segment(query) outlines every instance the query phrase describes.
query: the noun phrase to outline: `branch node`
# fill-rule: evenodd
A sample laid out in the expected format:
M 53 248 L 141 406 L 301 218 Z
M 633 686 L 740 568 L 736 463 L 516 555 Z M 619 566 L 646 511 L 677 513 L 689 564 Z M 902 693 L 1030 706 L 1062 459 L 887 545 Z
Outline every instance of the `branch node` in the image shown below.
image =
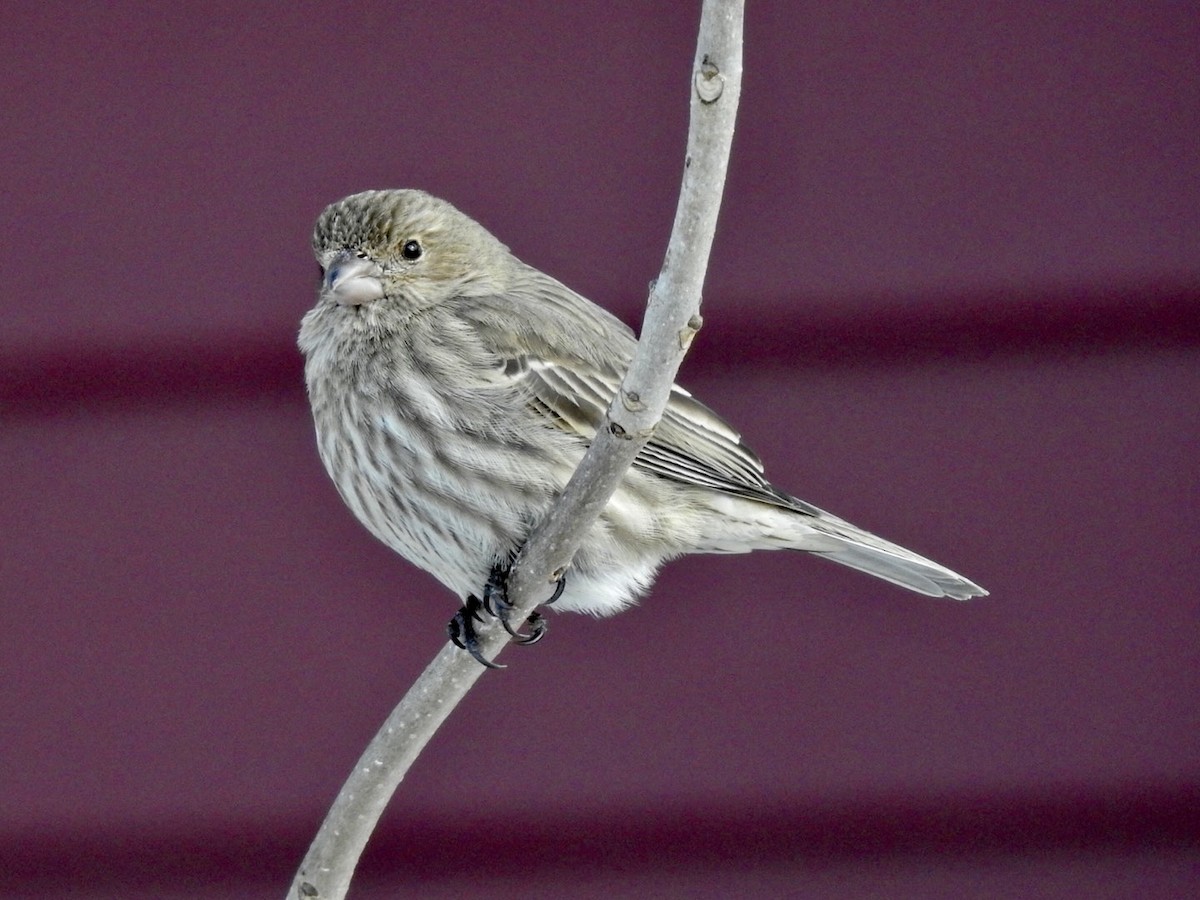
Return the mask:
M 635 391 L 628 391 L 622 390 L 621 393 L 622 402 L 625 408 L 631 412 L 640 412 L 646 408 L 646 404 L 642 401 L 639 393 Z
M 697 93 L 702 103 L 709 104 L 716 102 L 724 91 L 725 77 L 707 54 L 703 58 L 695 77 L 695 85 Z
M 703 325 L 703 320 L 701 316 L 697 314 L 691 316 L 685 327 L 680 330 L 678 335 L 680 348 L 685 350 L 689 348 L 695 336 Z

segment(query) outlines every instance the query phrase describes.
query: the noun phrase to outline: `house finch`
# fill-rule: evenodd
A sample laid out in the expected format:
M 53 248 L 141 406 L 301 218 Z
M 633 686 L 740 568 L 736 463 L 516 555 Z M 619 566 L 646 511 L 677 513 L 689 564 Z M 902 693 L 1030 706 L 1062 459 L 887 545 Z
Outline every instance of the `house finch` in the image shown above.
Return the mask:
M 321 457 L 345 503 L 377 538 L 469 601 L 451 623 L 451 637 L 478 657 L 472 624 L 483 592 L 491 612 L 502 611 L 504 569 L 565 485 L 599 426 L 635 349 L 635 337 L 622 322 L 557 281 L 520 261 L 486 229 L 444 201 L 417 190 L 385 190 L 355 194 L 326 208 L 316 223 L 311 245 L 324 274 L 316 305 L 303 319 L 299 340 Z M 732 553 L 783 548 L 808 551 L 926 595 L 967 599 L 987 592 L 948 569 L 778 490 L 765 479 L 760 461 L 727 423 L 677 386 L 663 419 L 583 543 L 571 566 L 558 608 L 603 615 L 619 612 L 647 589 L 662 562 L 687 553 Z

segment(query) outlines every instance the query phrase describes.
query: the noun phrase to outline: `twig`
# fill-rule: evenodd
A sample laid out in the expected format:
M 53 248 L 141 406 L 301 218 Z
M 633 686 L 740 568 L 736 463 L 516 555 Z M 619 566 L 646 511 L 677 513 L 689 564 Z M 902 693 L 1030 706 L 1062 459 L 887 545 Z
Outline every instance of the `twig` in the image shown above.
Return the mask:
M 626 377 L 588 451 L 553 510 L 528 539 L 509 575 L 510 620 L 521 623 L 549 593 L 663 414 L 675 376 L 693 336 L 700 327 L 699 304 L 726 174 L 741 83 L 743 0 L 704 0 L 691 88 L 690 125 L 683 181 L 673 229 L 663 268 L 651 292 L 640 341 Z M 292 884 L 288 898 L 339 900 L 346 896 L 357 861 L 386 804 L 421 750 L 485 669 L 464 652 L 448 643 L 428 666 L 368 746 L 330 810 Z M 493 659 L 509 640 L 496 622 L 485 622 L 477 628 L 481 650 Z

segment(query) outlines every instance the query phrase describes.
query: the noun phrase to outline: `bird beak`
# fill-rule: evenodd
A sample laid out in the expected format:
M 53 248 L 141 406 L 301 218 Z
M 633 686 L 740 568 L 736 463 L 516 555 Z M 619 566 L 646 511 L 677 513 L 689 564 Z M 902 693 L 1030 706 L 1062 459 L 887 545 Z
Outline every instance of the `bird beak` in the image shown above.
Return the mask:
M 359 257 L 347 250 L 342 250 L 330 260 L 324 272 L 323 293 L 339 305 L 346 306 L 360 306 L 382 298 L 384 291 L 381 279 L 382 271 L 378 265 L 369 259 Z

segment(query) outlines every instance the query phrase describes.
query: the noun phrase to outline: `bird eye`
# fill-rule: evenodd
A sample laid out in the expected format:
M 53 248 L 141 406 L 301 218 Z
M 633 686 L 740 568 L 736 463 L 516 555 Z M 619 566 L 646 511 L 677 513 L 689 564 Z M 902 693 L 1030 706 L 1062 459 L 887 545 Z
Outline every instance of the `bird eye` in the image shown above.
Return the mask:
M 401 253 L 404 258 L 408 260 L 417 260 L 422 254 L 422 248 L 419 242 L 415 240 L 409 240 L 402 246 Z

